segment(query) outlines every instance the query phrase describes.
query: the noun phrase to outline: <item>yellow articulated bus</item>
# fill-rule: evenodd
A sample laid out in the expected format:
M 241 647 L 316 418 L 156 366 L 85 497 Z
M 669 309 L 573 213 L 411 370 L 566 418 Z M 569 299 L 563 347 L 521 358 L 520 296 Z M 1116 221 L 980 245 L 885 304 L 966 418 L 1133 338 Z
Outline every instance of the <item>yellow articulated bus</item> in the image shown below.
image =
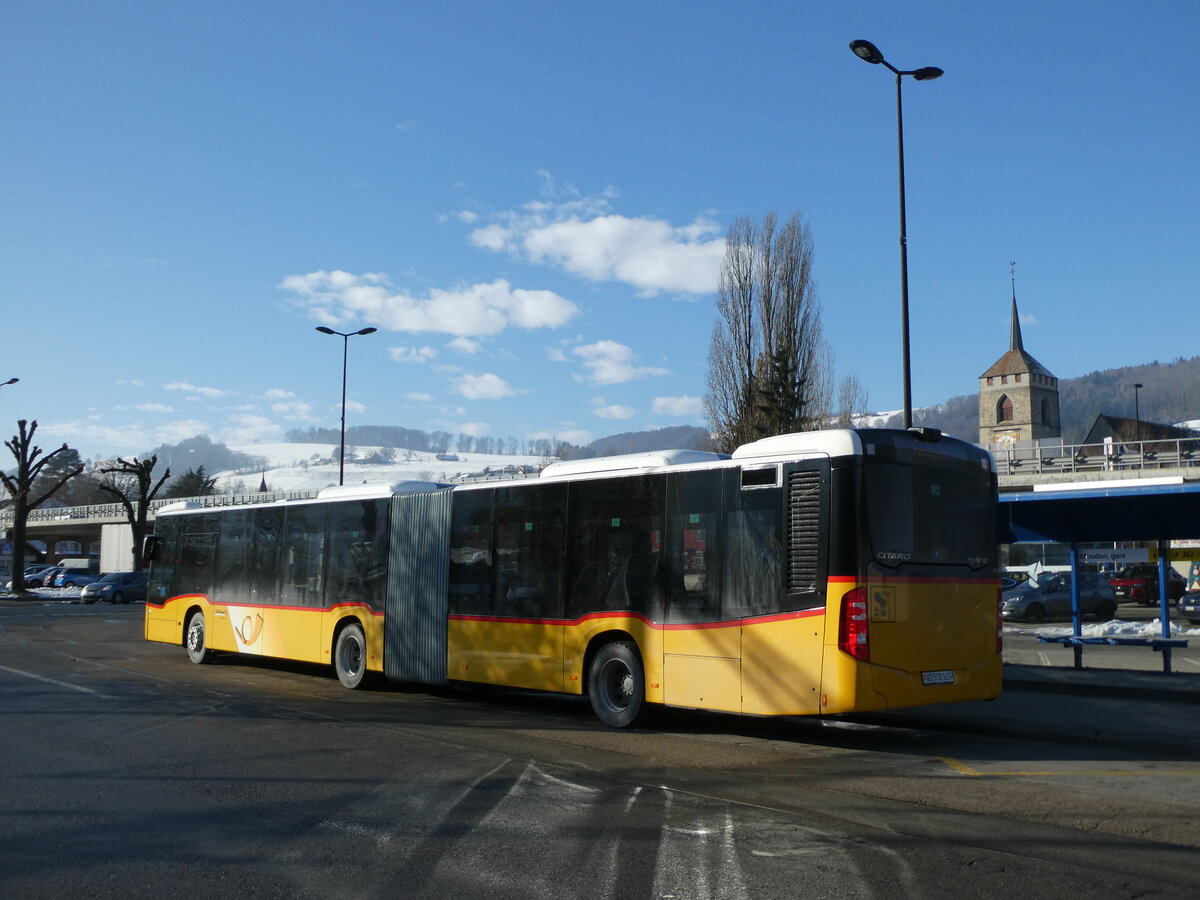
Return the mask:
M 203 663 L 214 652 L 238 652 L 331 664 L 344 685 L 357 688 L 369 672 L 415 683 L 471 682 L 586 695 L 600 721 L 628 728 L 648 704 L 765 715 L 831 714 L 996 697 L 1002 682 L 996 534 L 996 480 L 986 451 L 936 432 L 857 429 L 782 435 L 742 446 L 730 456 L 681 450 L 553 463 L 536 478 L 451 485 L 426 484 L 329 489 L 314 500 L 219 508 L 180 504 L 156 515 L 145 638 L 185 646 L 192 662 Z

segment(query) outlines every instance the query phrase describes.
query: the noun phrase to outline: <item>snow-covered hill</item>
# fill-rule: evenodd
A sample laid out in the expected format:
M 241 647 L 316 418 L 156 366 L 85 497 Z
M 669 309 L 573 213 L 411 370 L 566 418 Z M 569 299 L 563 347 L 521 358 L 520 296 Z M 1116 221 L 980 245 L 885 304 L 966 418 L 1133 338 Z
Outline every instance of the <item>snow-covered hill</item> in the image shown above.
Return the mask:
M 348 451 L 345 469 L 345 484 L 394 483 L 411 480 L 451 482 L 491 472 L 513 471 L 526 466 L 528 471 L 539 470 L 546 461 L 538 457 L 491 454 L 447 454 L 440 458 L 431 452 L 396 449 L 394 460 L 383 462 L 366 462 L 383 450 L 379 447 L 355 446 L 352 455 Z M 307 443 L 238 444 L 229 449 L 268 460 L 265 469 L 217 472 L 217 490 L 223 493 L 255 492 L 264 478 L 271 491 L 313 490 L 338 485 L 337 445 Z

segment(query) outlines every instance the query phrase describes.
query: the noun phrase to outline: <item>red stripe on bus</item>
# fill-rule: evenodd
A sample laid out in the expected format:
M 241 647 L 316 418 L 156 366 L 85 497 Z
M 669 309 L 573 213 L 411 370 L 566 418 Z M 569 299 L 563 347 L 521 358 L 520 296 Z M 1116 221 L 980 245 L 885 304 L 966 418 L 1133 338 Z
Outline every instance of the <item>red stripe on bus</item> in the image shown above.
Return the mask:
M 826 609 L 822 607 L 752 617 L 744 617 L 710 622 L 690 623 L 658 623 L 640 613 L 629 611 L 597 612 L 586 614 L 575 619 L 512 617 L 460 614 L 451 614 L 448 619 L 455 621 L 558 626 L 576 626 L 588 620 L 602 618 L 636 620 L 655 630 L 701 630 L 780 621 L 824 615 Z

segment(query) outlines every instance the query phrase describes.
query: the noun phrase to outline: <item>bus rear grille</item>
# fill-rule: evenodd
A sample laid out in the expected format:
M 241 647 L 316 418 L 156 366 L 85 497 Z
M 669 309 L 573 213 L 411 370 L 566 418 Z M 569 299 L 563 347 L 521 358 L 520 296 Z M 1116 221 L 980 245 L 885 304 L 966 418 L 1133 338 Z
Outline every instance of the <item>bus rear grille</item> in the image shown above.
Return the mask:
M 817 590 L 820 525 L 821 472 L 817 471 L 798 471 L 790 474 L 788 486 L 788 532 L 787 577 L 789 594 Z

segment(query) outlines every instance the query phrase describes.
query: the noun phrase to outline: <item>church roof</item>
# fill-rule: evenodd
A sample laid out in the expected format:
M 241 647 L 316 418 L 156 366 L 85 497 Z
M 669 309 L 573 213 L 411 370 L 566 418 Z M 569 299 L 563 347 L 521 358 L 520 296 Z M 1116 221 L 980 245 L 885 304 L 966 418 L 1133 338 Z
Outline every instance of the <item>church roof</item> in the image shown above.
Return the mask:
M 988 369 L 980 378 L 1021 373 L 1031 373 L 1053 378 L 1051 372 L 1024 350 L 1016 302 L 1014 285 L 1012 303 L 1010 329 L 1010 349 Z

